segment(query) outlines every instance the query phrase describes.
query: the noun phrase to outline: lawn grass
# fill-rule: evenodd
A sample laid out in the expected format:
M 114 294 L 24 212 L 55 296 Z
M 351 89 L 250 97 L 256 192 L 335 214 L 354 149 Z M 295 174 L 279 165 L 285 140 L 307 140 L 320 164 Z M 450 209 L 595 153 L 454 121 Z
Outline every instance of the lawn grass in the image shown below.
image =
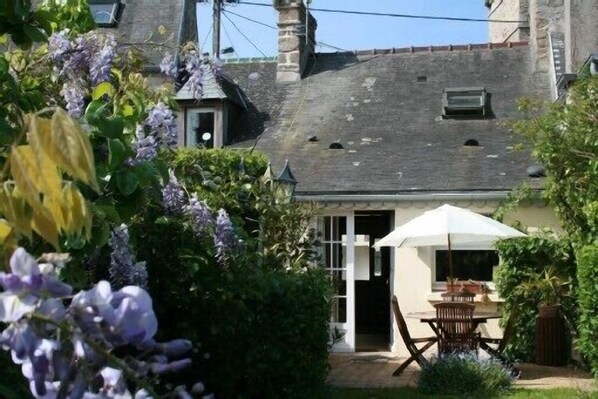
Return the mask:
M 462 399 L 466 396 L 444 395 L 446 396 L 432 395 L 427 395 L 417 392 L 414 388 L 402 388 L 361 389 L 355 388 L 331 388 L 331 399 L 425 399 L 430 398 L 453 399 Z M 579 398 L 581 399 L 598 398 L 598 394 L 585 393 L 571 388 L 558 388 L 554 389 L 515 389 L 508 393 L 499 397 L 511 399 L 560 399 Z

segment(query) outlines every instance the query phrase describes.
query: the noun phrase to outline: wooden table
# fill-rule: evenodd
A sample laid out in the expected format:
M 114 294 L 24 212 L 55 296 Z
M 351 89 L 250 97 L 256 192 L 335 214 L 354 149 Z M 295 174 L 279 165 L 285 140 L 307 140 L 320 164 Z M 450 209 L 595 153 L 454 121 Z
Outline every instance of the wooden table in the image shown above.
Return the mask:
M 436 311 L 425 311 L 423 312 L 413 312 L 405 314 L 405 318 L 412 318 L 419 319 L 423 323 L 427 323 L 438 337 L 440 335 L 438 329 L 437 324 L 437 320 Z M 495 312 L 474 312 L 473 316 L 474 330 L 481 324 L 486 323 L 490 319 L 498 319 L 502 316 Z

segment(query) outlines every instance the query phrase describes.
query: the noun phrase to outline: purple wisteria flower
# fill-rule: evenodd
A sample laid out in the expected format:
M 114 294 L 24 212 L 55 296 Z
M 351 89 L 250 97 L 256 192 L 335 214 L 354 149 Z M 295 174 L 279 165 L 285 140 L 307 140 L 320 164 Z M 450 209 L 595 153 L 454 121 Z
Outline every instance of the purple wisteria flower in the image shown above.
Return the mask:
M 86 90 L 82 88 L 80 82 L 74 81 L 70 83 L 64 83 L 62 89 L 60 93 L 63 97 L 66 103 L 66 107 L 69 115 L 74 118 L 79 118 L 83 115 L 85 103 L 85 99 L 87 95 Z
M 116 48 L 117 44 L 113 35 L 108 35 L 102 38 L 98 37 L 96 40 L 96 50 L 99 49 L 91 57 L 89 64 L 91 84 L 95 86 L 110 79 L 110 70 L 113 64 L 114 59 L 116 55 Z
M 71 116 L 77 118 L 82 116 L 86 98 L 89 97 L 89 85 L 94 86 L 110 80 L 110 72 L 113 66 L 116 55 L 116 41 L 112 35 L 103 35 L 93 32 L 78 36 L 70 41 L 68 37 L 68 29 L 53 34 L 49 39 L 48 52 L 54 64 L 54 69 L 58 77 L 63 83 L 61 94 L 67 104 L 67 108 Z
M 155 138 L 151 135 L 146 136 L 143 125 L 137 125 L 135 137 L 132 142 L 132 148 L 135 152 L 135 158 L 128 161 L 128 163 L 133 165 L 138 164 L 144 161 L 150 161 L 157 157 L 158 151 L 158 146 Z
M 224 209 L 219 209 L 217 214 L 214 238 L 214 244 L 217 251 L 216 257 L 219 264 L 224 265 L 226 261 L 227 254 L 239 247 L 239 241 L 234 231 L 232 223 L 227 213 Z
M 198 199 L 197 194 L 193 194 L 190 200 L 188 205 L 185 206 L 184 212 L 192 218 L 193 228 L 198 238 L 201 238 L 206 231 L 207 230 L 212 227 L 213 223 L 214 223 L 212 213 L 210 209 L 207 204 L 203 201 Z
M 123 224 L 112 231 L 109 242 L 112 250 L 111 255 L 111 262 L 109 271 L 112 282 L 117 286 L 136 285 L 143 287 L 147 287 L 147 281 L 148 275 L 145 261 L 135 263 L 129 243 L 129 234 L 127 225 Z
M 168 76 L 175 77 L 176 77 L 177 73 L 177 68 L 175 62 L 175 57 L 169 53 L 167 52 L 160 63 L 160 67 L 161 73 L 163 73 Z
M 151 108 L 145 122 L 150 128 L 151 134 L 155 136 L 157 141 L 158 141 L 170 148 L 173 148 L 177 143 L 177 130 L 175 117 L 171 109 L 167 107 L 164 103 L 160 102 Z
M 127 286 L 115 292 L 107 281 L 102 281 L 89 290 L 77 293 L 66 308 L 65 304 L 72 291 L 71 287 L 56 280 L 54 263 L 40 264 L 22 248 L 18 248 L 10 259 L 11 273 L 0 273 L 0 282 L 4 290 L 0 295 L 0 321 L 8 325 L 0 334 L 0 348 L 11 352 L 13 363 L 21 366 L 22 373 L 29 380 L 30 390 L 35 398 L 53 398 L 62 397 L 96 399 L 115 398 L 150 398 L 149 392 L 138 385 L 134 397 L 128 390 L 123 369 L 139 378 L 146 378 L 150 373 L 157 374 L 178 371 L 190 365 L 190 359 L 184 357 L 192 347 L 190 341 L 178 339 L 162 343 L 155 342 L 154 337 L 157 331 L 157 321 L 149 294 L 139 286 Z M 114 364 L 114 349 L 129 345 L 128 354 L 135 348 L 142 351 L 139 357 L 125 357 L 118 362 L 120 370 L 108 366 Z M 65 257 L 53 257 L 61 262 Z
M 186 201 L 186 196 L 184 191 L 178 182 L 177 178 L 174 174 L 174 171 L 170 170 L 169 173 L 169 181 L 164 187 L 162 191 L 163 200 L 162 201 L 164 207 L 167 213 L 172 214 L 178 214 L 183 213 Z

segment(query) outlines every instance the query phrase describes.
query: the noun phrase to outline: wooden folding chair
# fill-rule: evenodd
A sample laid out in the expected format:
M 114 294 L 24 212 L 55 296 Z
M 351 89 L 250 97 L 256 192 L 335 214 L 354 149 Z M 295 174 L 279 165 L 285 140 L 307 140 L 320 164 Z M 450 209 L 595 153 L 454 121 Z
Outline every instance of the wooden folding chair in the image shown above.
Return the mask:
M 398 376 L 404 371 L 411 362 L 415 361 L 422 367 L 430 363 L 422 354 L 437 342 L 437 337 L 413 338 L 410 335 L 404 318 L 400 310 L 397 297 L 393 294 L 392 301 L 392 305 L 393 311 L 399 330 L 401 336 L 406 347 L 410 354 L 410 357 L 405 361 L 393 372 L 393 376 Z M 415 344 L 425 343 L 426 344 L 419 349 Z
M 473 303 L 476 295 L 475 293 L 467 292 L 445 292 L 440 295 L 443 299 L 443 301 L 454 302 L 460 302 Z
M 515 323 L 518 316 L 516 309 L 511 309 L 511 312 L 507 321 L 503 334 L 503 338 L 498 338 L 480 337 L 480 348 L 484 350 L 504 363 L 507 363 L 503 355 L 506 346 L 509 342 L 512 335 L 513 335 Z M 496 347 L 492 347 L 489 345 L 497 345 Z
M 475 307 L 473 304 L 460 302 L 442 302 L 434 305 L 437 313 L 437 319 L 439 354 L 473 351 L 477 351 L 479 343 L 479 338 L 480 334 L 475 332 L 476 325 L 473 320 L 473 314 Z

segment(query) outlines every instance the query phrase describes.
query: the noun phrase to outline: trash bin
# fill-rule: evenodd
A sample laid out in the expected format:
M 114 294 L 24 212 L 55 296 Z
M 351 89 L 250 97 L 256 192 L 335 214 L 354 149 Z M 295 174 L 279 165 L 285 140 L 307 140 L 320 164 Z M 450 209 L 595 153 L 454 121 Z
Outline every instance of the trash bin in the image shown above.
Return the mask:
M 535 342 L 536 364 L 548 366 L 562 366 L 566 364 L 568 359 L 567 352 L 567 346 L 565 322 L 561 314 L 559 304 L 552 306 L 540 306 L 535 329 Z

